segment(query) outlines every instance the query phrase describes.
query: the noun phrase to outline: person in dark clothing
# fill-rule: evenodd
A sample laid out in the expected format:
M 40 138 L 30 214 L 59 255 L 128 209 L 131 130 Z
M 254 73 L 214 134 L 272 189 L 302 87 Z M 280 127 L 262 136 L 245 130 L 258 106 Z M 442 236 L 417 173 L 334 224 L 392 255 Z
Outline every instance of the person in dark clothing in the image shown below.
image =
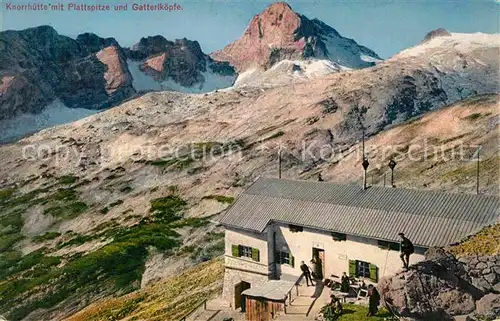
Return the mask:
M 331 300 L 329 304 L 332 307 L 334 314 L 339 315 L 341 315 L 343 311 L 343 308 L 339 298 L 338 298 L 333 295 L 331 295 Z
M 311 286 L 314 286 L 311 276 L 311 273 L 309 267 L 304 263 L 306 262 L 302 261 L 300 267 L 304 276 L 305 277 L 307 286 L 309 286 L 309 281 L 311 284 Z
M 310 262 L 311 266 L 311 271 L 312 269 L 311 274 L 313 279 L 316 280 L 317 278 L 317 266 L 315 258 L 312 258 Z
M 313 278 L 316 280 L 322 280 L 323 278 L 322 264 L 322 260 L 318 257 L 311 259 L 311 263 L 313 266 Z
M 377 313 L 379 304 L 380 304 L 380 295 L 378 291 L 374 286 L 370 284 L 368 287 L 369 305 L 368 312 L 367 316 L 373 316 Z
M 322 308 L 323 316 L 326 320 L 337 320 L 337 319 L 343 312 L 343 308 L 341 303 L 340 300 L 333 295 L 330 296 L 331 299 L 330 302 L 326 306 Z
M 400 248 L 401 252 L 400 257 L 403 262 L 403 267 L 408 270 L 409 264 L 409 259 L 410 255 L 414 253 L 414 246 L 412 242 L 407 238 L 406 239 L 405 235 L 402 233 L 397 234 L 401 237 L 401 243 Z
M 344 272 L 341 278 L 341 292 L 345 293 L 349 293 L 349 289 L 350 287 L 349 282 L 349 278 L 346 274 L 345 272 Z

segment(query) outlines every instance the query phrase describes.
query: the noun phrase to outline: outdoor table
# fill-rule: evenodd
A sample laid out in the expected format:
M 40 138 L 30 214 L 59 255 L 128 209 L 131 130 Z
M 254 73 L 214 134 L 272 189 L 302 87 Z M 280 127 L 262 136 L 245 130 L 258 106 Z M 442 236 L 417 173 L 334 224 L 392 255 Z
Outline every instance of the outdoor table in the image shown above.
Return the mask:
M 349 296 L 349 293 L 346 293 L 338 291 L 331 291 L 332 292 L 330 293 L 336 297 L 340 297 L 342 298 L 342 302 L 345 303 L 346 303 L 346 297 Z

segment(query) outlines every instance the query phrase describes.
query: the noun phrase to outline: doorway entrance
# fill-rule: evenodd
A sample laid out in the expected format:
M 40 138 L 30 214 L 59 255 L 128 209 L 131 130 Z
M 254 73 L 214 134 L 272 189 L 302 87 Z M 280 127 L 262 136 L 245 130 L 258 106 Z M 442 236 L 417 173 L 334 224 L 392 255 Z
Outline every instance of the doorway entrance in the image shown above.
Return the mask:
M 241 308 L 241 312 L 245 312 L 245 300 L 244 295 L 240 294 L 244 291 L 250 288 L 251 284 L 247 282 L 243 281 L 240 281 L 242 282 L 236 284 L 235 287 L 235 293 L 234 297 L 235 301 L 234 304 L 235 309 Z
M 325 267 L 325 253 L 323 249 L 315 248 L 313 246 L 313 251 L 312 256 L 315 260 L 318 268 L 317 269 L 318 274 L 317 278 L 319 279 L 323 279 L 324 275 Z

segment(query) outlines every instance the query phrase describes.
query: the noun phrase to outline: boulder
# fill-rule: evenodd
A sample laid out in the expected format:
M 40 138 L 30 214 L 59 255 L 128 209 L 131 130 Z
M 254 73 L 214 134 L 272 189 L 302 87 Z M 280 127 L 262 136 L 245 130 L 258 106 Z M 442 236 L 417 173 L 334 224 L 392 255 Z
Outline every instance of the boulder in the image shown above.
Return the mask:
M 458 261 L 452 254 L 442 249 L 435 248 L 427 251 L 426 260 L 413 265 L 406 271 L 402 271 L 391 277 L 382 279 L 379 285 L 379 290 L 383 298 L 382 302 L 386 305 L 389 304 L 401 313 L 419 320 L 449 320 L 452 316 L 467 315 L 476 309 L 475 301 L 481 298 L 485 293 L 473 285 L 473 281 L 467 273 L 467 266 L 462 261 Z
M 482 298 L 476 302 L 476 309 L 475 314 L 488 320 L 493 320 L 500 317 L 500 294 L 495 294 L 491 293 L 486 295 Z
M 466 314 L 470 313 L 475 310 L 476 306 L 472 297 L 469 293 L 465 293 L 461 291 L 455 289 L 445 292 L 439 293 L 436 299 L 439 303 L 439 305 L 443 307 L 446 312 L 451 315 L 459 315 Z

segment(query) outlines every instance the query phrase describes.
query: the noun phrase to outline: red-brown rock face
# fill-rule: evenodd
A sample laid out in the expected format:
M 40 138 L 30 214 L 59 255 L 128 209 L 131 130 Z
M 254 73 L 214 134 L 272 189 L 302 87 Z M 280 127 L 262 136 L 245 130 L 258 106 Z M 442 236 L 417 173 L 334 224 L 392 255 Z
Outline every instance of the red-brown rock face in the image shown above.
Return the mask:
M 160 77 L 159 74 L 163 73 L 164 69 L 164 64 L 166 56 L 166 53 L 164 53 L 154 57 L 148 59 L 144 62 L 144 66 L 143 71 L 146 72 L 148 70 L 152 71 L 149 73 L 157 79 L 161 78 Z
M 124 85 L 130 85 L 131 79 L 126 66 L 126 62 L 120 54 L 119 49 L 115 46 L 109 46 L 96 53 L 96 57 L 103 63 L 107 66 L 107 70 L 104 75 L 106 82 L 106 93 L 111 94 L 117 90 Z
M 254 16 L 242 37 L 223 49 L 212 54 L 213 59 L 221 61 L 227 61 L 234 66 L 240 72 L 254 66 L 262 67 L 267 69 L 275 63 L 285 59 L 292 59 L 313 57 L 324 59 L 329 59 L 349 68 L 359 68 L 374 65 L 371 61 L 363 60 L 362 54 L 375 60 L 380 59 L 374 52 L 358 44 L 351 39 L 345 38 L 332 28 L 317 19 L 311 20 L 293 11 L 291 7 L 285 2 L 278 2 L 265 9 L 261 14 Z
M 290 57 L 296 56 L 300 56 L 304 47 L 304 43 L 303 39 L 296 40 L 294 35 L 301 25 L 301 20 L 298 14 L 293 11 L 288 4 L 281 2 L 268 7 L 265 11 L 258 15 L 254 16 L 242 37 L 222 50 L 213 54 L 213 57 L 217 60 L 227 61 L 241 71 L 246 69 L 254 65 L 263 66 L 267 65 L 273 48 L 281 48 L 289 53 Z

